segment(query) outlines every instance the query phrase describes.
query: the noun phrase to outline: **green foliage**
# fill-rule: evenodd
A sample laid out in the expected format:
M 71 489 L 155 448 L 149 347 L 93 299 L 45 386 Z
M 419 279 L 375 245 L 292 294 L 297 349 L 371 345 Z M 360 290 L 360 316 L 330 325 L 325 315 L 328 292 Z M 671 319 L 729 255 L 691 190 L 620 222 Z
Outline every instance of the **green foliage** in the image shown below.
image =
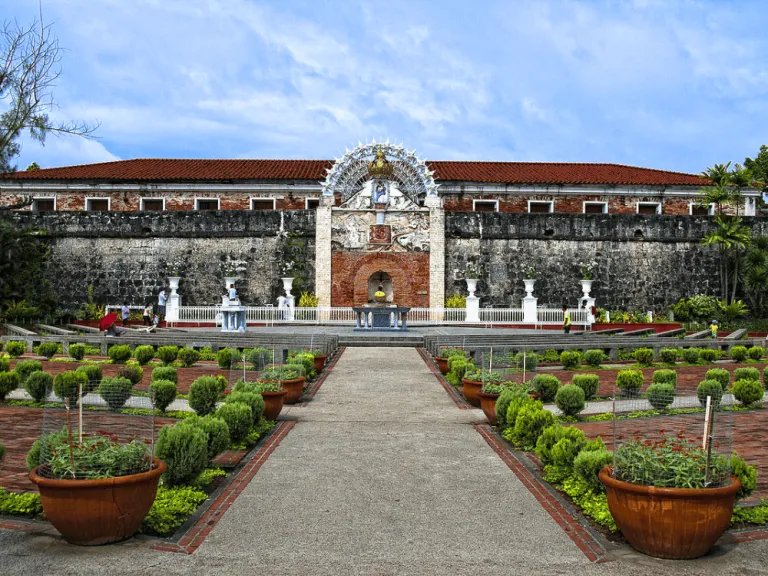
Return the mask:
M 147 345 L 143 345 L 141 346 L 137 346 L 134 350 L 134 357 L 139 364 L 143 366 L 152 360 L 155 356 L 155 351 L 153 346 Z
M 584 354 L 584 361 L 589 365 L 593 367 L 599 367 L 602 363 L 607 361 L 608 359 L 607 355 L 603 351 L 599 349 L 589 349 Z
M 731 520 L 731 524 L 746 523 L 750 524 L 763 525 L 768 524 L 768 503 L 764 499 L 758 506 L 735 506 Z
M 33 492 L 19 494 L 21 493 L 8 492 L 0 487 L 0 515 L 32 517 L 37 517 L 42 515 L 42 506 L 39 493 Z
M 576 457 L 573 462 L 573 467 L 575 474 L 585 481 L 591 490 L 596 493 L 604 491 L 604 488 L 598 477 L 600 470 L 607 465 L 613 464 L 613 453 L 603 448 L 596 450 L 582 450 Z
M 189 396 L 189 406 L 199 415 L 204 416 L 213 412 L 220 392 L 219 386 L 215 378 L 210 376 L 202 376 L 195 380 L 190 387 Z
M 747 464 L 743 459 L 733 454 L 730 460 L 730 464 L 731 474 L 737 477 L 740 481 L 742 485 L 741 489 L 737 494 L 737 499 L 749 497 L 756 487 L 757 479 L 757 472 L 755 467 Z
M 748 379 L 737 379 L 734 384 L 732 390 L 733 395 L 742 405 L 747 406 L 762 400 L 764 392 L 762 385 L 759 381 Z
M 585 399 L 588 400 L 594 397 L 598 390 L 599 386 L 599 376 L 596 374 L 575 374 L 572 379 L 572 384 L 573 384 L 579 387 L 584 391 Z
M 120 443 L 106 434 L 84 435 L 81 441 L 69 441 L 67 431 L 64 427 L 61 432 L 43 435 L 40 439 L 41 451 L 52 479 L 68 479 L 89 480 L 119 477 L 147 471 L 150 465 L 150 448 L 142 441 L 134 440 L 128 443 Z
M 544 410 L 540 402 L 524 404 L 520 409 L 515 420 L 515 424 L 512 430 L 511 439 L 515 446 L 528 450 L 533 450 L 539 437 L 545 428 L 555 423 L 555 417 L 551 412 Z
M 455 292 L 451 295 L 446 297 L 445 302 L 445 308 L 456 309 L 462 309 L 466 308 L 466 296 Z
M 619 349 L 617 354 L 618 360 L 635 360 L 635 351 L 631 350 Z
M 675 390 L 677 383 L 677 374 L 675 370 L 663 369 L 659 370 L 656 370 L 653 372 L 652 381 L 653 384 L 670 384 Z
M 541 361 L 547 363 L 556 363 L 560 361 L 560 357 L 559 353 L 555 350 L 550 349 L 545 351 L 544 355 L 542 356 Z
M 10 360 L 8 357 L 0 356 L 0 372 L 4 372 L 9 371 L 10 367 Z
M 565 369 L 573 369 L 579 366 L 581 362 L 581 354 L 577 351 L 574 350 L 570 351 L 563 351 L 560 355 L 560 361 Z
M 274 366 L 263 371 L 262 372 L 259 378 L 261 380 L 279 382 L 283 380 L 293 380 L 299 378 L 299 373 L 296 371 L 287 367 L 290 365 L 283 365 L 279 366 Z
M 692 364 L 698 364 L 700 357 L 700 352 L 698 348 L 687 348 L 683 350 L 683 358 L 687 363 Z
M 167 366 L 157 367 L 153 369 L 151 376 L 151 381 L 160 380 L 168 380 L 178 384 L 177 369 L 173 367 Z
M 284 369 L 288 369 L 288 367 L 294 367 L 297 365 L 301 366 L 301 370 L 297 370 L 297 375 L 309 377 L 314 373 L 314 355 L 309 353 L 299 353 L 289 357 L 288 364 L 284 366 Z
M 697 396 L 702 407 L 706 407 L 707 398 L 708 396 L 712 398 L 712 402 L 715 408 L 719 407 L 724 392 L 724 388 L 721 381 L 709 379 L 707 375 L 707 379 L 701 382 L 697 387 Z
M 590 488 L 590 484 L 580 476 L 575 474 L 562 482 L 561 486 L 563 490 L 583 512 L 587 516 L 597 523 L 612 532 L 619 531 L 608 508 L 606 493 L 598 492 Z
M 168 406 L 175 400 L 177 393 L 177 387 L 175 383 L 169 380 L 153 380 L 149 387 L 149 392 L 153 395 L 156 408 L 164 412 L 165 412 Z
M 655 410 L 666 410 L 673 402 L 675 395 L 675 389 L 672 384 L 656 383 L 648 387 L 647 392 L 648 400 Z
M 143 369 L 139 366 L 134 364 L 121 367 L 117 372 L 118 376 L 119 376 L 128 380 L 134 385 L 135 385 L 141 382 L 143 378 Z
M 216 354 L 216 360 L 219 368 L 224 369 L 229 369 L 231 366 L 233 358 L 233 350 L 228 348 L 221 348 Z
M 544 465 L 556 464 L 553 452 L 553 447 L 562 440 L 566 439 L 577 445 L 580 450 L 586 443 L 586 437 L 583 431 L 577 428 L 569 426 L 563 426 L 559 424 L 555 424 L 543 430 L 537 441 L 535 450 L 536 454 Z
M 177 358 L 178 352 L 178 346 L 162 346 L 157 349 L 156 356 L 162 362 L 164 366 L 167 366 L 174 362 Z
M 36 353 L 48 359 L 52 358 L 56 354 L 60 352 L 61 345 L 56 342 L 42 342 L 35 350 Z
M 235 402 L 231 403 L 226 403 L 216 411 L 216 416 L 224 420 L 229 428 L 230 439 L 234 443 L 238 443 L 243 440 L 250 430 L 253 424 L 253 417 L 251 409 L 247 404 L 240 402 Z
M 164 475 L 165 482 L 172 486 L 186 483 L 197 477 L 208 464 L 208 437 L 204 430 L 183 420 L 171 426 L 166 425 L 160 431 L 155 448 L 155 455 L 166 463 L 167 469 Z
M 456 356 L 466 357 L 465 349 L 456 347 L 441 347 L 439 351 L 439 356 L 447 359 L 451 357 Z
M 41 371 L 37 371 L 29 375 L 24 382 L 24 387 L 27 393 L 32 397 L 34 401 L 39 403 L 44 401 L 51 390 L 53 385 L 53 377 L 49 374 Z
M 131 355 L 131 350 L 129 345 L 114 345 L 109 348 L 108 352 L 108 356 L 116 363 L 120 364 L 124 363 L 130 359 Z
M 565 416 L 575 416 L 581 412 L 585 406 L 585 394 L 582 388 L 573 384 L 568 384 L 558 389 L 555 398 L 555 403 Z
M 220 392 L 222 393 L 226 390 L 228 386 L 228 382 L 227 378 L 222 375 L 217 375 L 216 378 L 217 385 L 219 389 Z
M 734 372 L 734 380 L 751 380 L 760 381 L 760 373 L 758 369 L 751 367 L 745 367 L 743 368 L 737 368 Z
M 747 352 L 750 359 L 758 361 L 764 357 L 765 353 L 765 348 L 758 346 L 754 346 L 749 348 Z
M 14 370 L 19 376 L 21 382 L 23 383 L 32 372 L 42 371 L 42 366 L 41 362 L 34 360 L 21 360 L 16 363 Z
M 316 308 L 319 302 L 319 298 L 315 294 L 308 291 L 302 291 L 298 301 L 298 307 L 303 308 Z
M 721 368 L 715 368 L 707 371 L 706 373 L 705 380 L 715 380 L 720 382 L 722 389 L 725 390 L 729 384 L 731 375 L 729 371 Z
M 699 351 L 699 356 L 701 361 L 708 363 L 712 363 L 718 359 L 720 355 L 719 351 L 711 348 L 701 348 Z
M 260 381 L 251 385 L 247 390 L 253 392 L 257 394 L 262 394 L 266 392 L 279 392 L 283 390 L 279 381 Z
M 730 352 L 730 356 L 733 361 L 737 363 L 740 363 L 745 361 L 748 355 L 748 351 L 745 346 L 739 345 L 740 346 L 735 346 L 731 348 Z
M 17 388 L 21 385 L 21 380 L 18 373 L 14 371 L 8 372 L 0 372 L 0 402 L 4 400 L 7 394 L 8 394 Z
M 507 411 L 512 400 L 516 398 L 521 399 L 528 399 L 527 393 L 517 388 L 505 388 L 498 397 L 496 403 L 497 426 L 502 432 L 507 426 Z
M 640 348 L 635 350 L 635 358 L 638 363 L 643 366 L 649 366 L 653 364 L 654 358 L 654 353 L 653 349 L 649 348 Z
M 192 348 L 184 347 L 179 349 L 177 355 L 178 358 L 182 363 L 185 367 L 190 367 L 196 363 L 199 359 L 199 355 L 198 351 Z
M 26 341 L 19 341 L 11 340 L 6 345 L 6 352 L 13 358 L 17 358 L 22 355 L 27 351 L 27 345 Z
M 449 372 L 448 375 L 455 381 L 460 382 L 467 370 L 468 366 L 473 367 L 475 365 L 462 356 L 453 356 L 448 359 Z
M 72 407 L 77 403 L 80 390 L 87 390 L 89 385 L 88 377 L 83 371 L 66 371 L 55 375 L 54 379 L 53 390 L 57 397 L 63 401 L 68 398 Z
M 215 361 L 217 358 L 216 354 L 212 350 L 211 346 L 206 346 L 198 350 L 199 356 L 199 360 L 204 361 Z
M 511 359 L 520 370 L 524 368 L 526 372 L 535 372 L 538 366 L 539 360 L 539 356 L 535 352 L 529 351 L 524 355 L 521 351 L 518 353 Z M 526 366 L 522 366 L 524 362 Z
M 643 384 L 643 373 L 639 370 L 620 370 L 617 375 L 616 384 L 619 389 L 626 394 L 635 394 L 639 392 Z
M 267 364 L 274 361 L 274 355 L 272 350 L 265 348 L 257 348 L 259 347 L 244 352 L 245 358 L 255 369 L 260 370 Z
M 705 295 L 698 295 L 688 298 L 682 298 L 675 304 L 670 307 L 677 321 L 709 320 L 715 316 L 719 308 L 717 298 Z
M 81 360 L 84 358 L 86 351 L 86 345 L 81 343 L 75 343 L 68 346 L 68 355 L 72 358 L 76 360 Z
M 5 455 L 5 451 L 6 451 L 5 447 L 1 442 L 0 445 L 0 461 L 2 461 L 2 460 Z
M 256 424 L 260 421 L 263 416 L 265 406 L 263 398 L 260 394 L 249 392 L 232 392 L 226 399 L 227 403 L 241 402 L 247 405 L 251 408 L 253 419 L 253 423 Z
M 130 398 L 133 384 L 127 378 L 119 377 L 104 377 L 98 389 L 98 393 L 107 404 L 110 410 L 116 412 L 120 410 L 124 405 L 126 401 Z
M 529 396 L 516 395 L 508 402 L 506 414 L 504 419 L 504 423 L 506 427 L 506 432 L 511 434 L 513 430 L 520 411 L 523 406 L 535 405 L 542 406 L 541 402 L 536 401 L 528 397 Z M 504 437 L 507 439 L 511 439 L 506 436 Z
M 78 367 L 75 371 L 86 375 L 87 385 L 84 387 L 84 391 L 92 391 L 96 389 L 102 380 L 103 376 L 101 366 L 97 364 L 86 364 Z
M 674 365 L 679 355 L 679 350 L 672 348 L 664 348 L 660 350 L 659 354 L 661 361 L 665 363 Z
M 170 488 L 161 485 L 157 490 L 157 494 L 151 509 L 142 524 L 142 532 L 150 531 L 164 537 L 171 536 L 197 509 L 207 498 L 206 493 L 196 488 L 185 486 Z
M 554 400 L 558 390 L 560 387 L 560 381 L 554 376 L 550 374 L 538 374 L 532 379 L 533 389 L 541 394 L 541 401 L 548 404 Z
M 225 420 L 217 416 L 211 414 L 203 417 L 195 416 L 186 419 L 185 423 L 198 427 L 205 432 L 207 439 L 208 460 L 213 460 L 217 455 L 228 449 L 231 443 L 229 428 Z
M 228 473 L 220 468 L 216 467 L 209 467 L 204 470 L 190 485 L 196 487 L 203 489 L 209 489 L 215 480 L 216 478 L 227 477 Z M 222 420 L 221 424 L 226 427 L 226 425 Z

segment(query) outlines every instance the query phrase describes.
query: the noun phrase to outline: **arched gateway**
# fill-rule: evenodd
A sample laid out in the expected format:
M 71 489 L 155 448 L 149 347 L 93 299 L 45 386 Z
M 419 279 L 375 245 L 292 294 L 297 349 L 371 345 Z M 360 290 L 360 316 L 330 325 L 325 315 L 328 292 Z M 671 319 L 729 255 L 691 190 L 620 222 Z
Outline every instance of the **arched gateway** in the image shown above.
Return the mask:
M 358 306 L 368 302 L 370 295 L 370 279 L 377 274 L 386 275 L 390 280 L 392 302 L 409 307 L 436 307 L 444 305 L 444 217 L 433 174 L 424 161 L 402 147 L 374 141 L 368 144 L 361 144 L 335 161 L 322 185 L 323 195 L 317 212 L 316 231 L 316 291 L 320 306 Z

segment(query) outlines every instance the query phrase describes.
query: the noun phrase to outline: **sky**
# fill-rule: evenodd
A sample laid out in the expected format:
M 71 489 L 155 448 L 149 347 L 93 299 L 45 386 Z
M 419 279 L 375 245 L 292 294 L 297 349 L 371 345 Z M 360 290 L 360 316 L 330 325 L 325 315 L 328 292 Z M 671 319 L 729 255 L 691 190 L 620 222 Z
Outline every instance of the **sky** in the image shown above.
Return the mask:
M 40 9 L 64 48 L 61 77 L 55 92 L 55 119 L 99 122 L 95 140 L 49 137 L 43 147 L 25 137 L 18 164 L 23 170 L 32 160 L 45 167 L 145 157 L 334 159 L 362 141 L 389 139 L 431 160 L 609 162 L 696 173 L 715 163 L 753 158 L 768 139 L 768 3 L 764 0 L 464 0 L 306 0 L 3 0 L 3 17 L 30 22 Z

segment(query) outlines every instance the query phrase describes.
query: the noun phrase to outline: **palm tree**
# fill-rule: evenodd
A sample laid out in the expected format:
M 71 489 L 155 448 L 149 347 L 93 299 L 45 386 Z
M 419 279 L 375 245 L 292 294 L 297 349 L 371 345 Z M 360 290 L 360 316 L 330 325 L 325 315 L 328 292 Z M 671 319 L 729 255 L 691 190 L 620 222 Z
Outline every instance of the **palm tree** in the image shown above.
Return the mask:
M 705 236 L 702 241 L 702 245 L 717 245 L 720 253 L 720 264 L 721 288 L 724 299 L 728 302 L 735 300 L 738 283 L 740 254 L 743 249 L 749 244 L 751 231 L 748 227 L 743 225 L 741 217 L 725 216 L 716 217 L 716 228 Z M 732 296 L 728 298 L 729 286 L 729 259 L 733 264 L 733 281 Z

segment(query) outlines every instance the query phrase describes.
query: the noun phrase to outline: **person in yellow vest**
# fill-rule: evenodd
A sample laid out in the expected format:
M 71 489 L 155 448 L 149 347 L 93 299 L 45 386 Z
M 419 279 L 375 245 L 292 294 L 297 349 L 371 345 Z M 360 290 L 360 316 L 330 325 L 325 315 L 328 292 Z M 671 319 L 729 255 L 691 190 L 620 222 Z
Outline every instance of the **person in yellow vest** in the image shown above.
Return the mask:
M 709 327 L 711 332 L 711 337 L 715 339 L 717 338 L 718 332 L 718 324 L 719 324 L 717 320 L 712 320 L 712 321 Z
M 564 333 L 569 334 L 571 326 L 571 318 L 570 313 L 567 309 L 566 305 L 563 305 L 562 308 L 564 316 L 563 325 Z

